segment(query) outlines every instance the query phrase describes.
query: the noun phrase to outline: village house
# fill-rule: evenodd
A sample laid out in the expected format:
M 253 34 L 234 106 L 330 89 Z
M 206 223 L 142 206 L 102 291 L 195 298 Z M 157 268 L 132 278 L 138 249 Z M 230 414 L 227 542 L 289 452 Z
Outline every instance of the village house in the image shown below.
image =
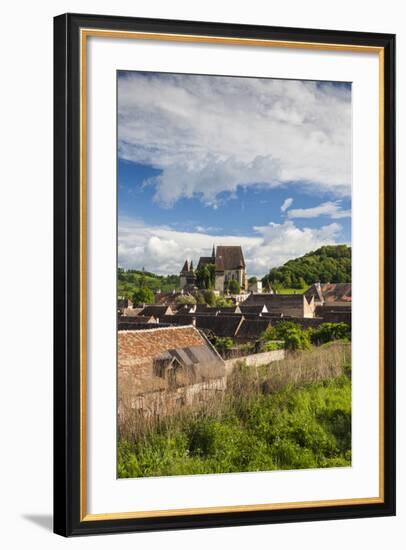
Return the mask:
M 127 298 L 120 296 L 119 296 L 117 300 L 117 310 L 119 314 L 123 314 L 124 311 L 129 309 L 133 309 L 133 304 L 131 300 Z
M 352 283 L 323 283 L 317 282 L 307 289 L 304 295 L 309 299 L 314 298 L 316 307 L 324 304 L 339 303 L 347 304 L 351 305 L 352 297 Z
M 248 291 L 254 293 L 262 293 L 263 289 L 261 280 L 256 280 L 248 284 Z
M 212 255 L 205 257 L 200 257 L 197 268 L 197 270 L 210 264 L 215 265 L 215 276 L 214 289 L 223 294 L 227 289 L 229 282 L 233 280 L 237 281 L 242 290 L 247 290 L 247 275 L 245 262 L 241 246 L 213 246 Z M 196 275 L 193 266 L 193 262 L 186 260 L 180 273 L 180 285 L 182 289 L 195 287 L 196 282 Z
M 174 309 L 179 309 L 178 299 L 182 297 L 193 297 L 193 293 L 188 292 L 184 290 L 179 291 L 175 291 L 165 293 L 161 292 L 155 292 L 155 305 L 170 305 Z
M 209 315 L 195 316 L 196 327 L 204 331 L 209 337 L 214 336 L 222 338 L 227 337 L 233 339 L 243 321 L 243 315 L 237 315 L 233 316 L 229 315 L 213 316 Z
M 253 304 L 251 305 L 246 303 L 246 300 L 245 302 L 238 305 L 238 309 L 241 313 L 245 315 L 250 314 L 254 314 L 258 316 L 268 312 L 267 306 L 264 304 Z
M 332 303 L 325 302 L 323 306 L 316 306 L 316 315 L 324 321 L 322 322 L 337 323 L 343 322 L 351 327 L 352 323 L 352 310 L 351 303 L 339 302 L 330 302 Z
M 163 305 L 146 305 L 141 311 L 138 315 L 147 316 L 153 316 L 158 319 L 159 319 L 163 316 L 168 315 L 174 315 L 175 312 L 173 310 L 171 306 Z
M 205 401 L 218 392 L 223 392 L 226 386 L 225 367 L 224 362 L 210 342 L 194 326 L 184 326 L 180 327 L 164 327 L 145 330 L 118 331 L 118 407 L 119 421 L 123 422 L 133 413 L 145 416 L 162 416 L 174 413 L 181 407 Z
M 271 325 L 271 320 L 259 317 L 256 319 L 244 319 L 238 328 L 235 337 L 235 342 L 240 343 L 257 342 L 260 338 L 263 332 Z
M 152 316 L 119 316 L 118 319 L 118 325 L 117 323 L 118 330 L 132 330 L 136 329 L 138 330 L 147 328 L 151 328 L 151 325 L 157 324 L 158 320 Z
M 293 294 L 289 295 L 275 294 L 262 294 L 250 294 L 247 299 L 242 303 L 245 305 L 261 305 L 266 306 L 269 315 L 284 317 L 285 316 L 311 318 L 315 316 L 315 309 L 314 298 L 313 296 L 308 300 L 304 294 Z

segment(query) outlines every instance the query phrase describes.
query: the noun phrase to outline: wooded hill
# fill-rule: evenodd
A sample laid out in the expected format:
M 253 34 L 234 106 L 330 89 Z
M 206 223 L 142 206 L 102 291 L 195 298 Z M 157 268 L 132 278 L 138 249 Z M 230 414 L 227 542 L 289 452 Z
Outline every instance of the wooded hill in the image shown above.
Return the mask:
M 145 288 L 154 291 L 160 290 L 163 292 L 169 292 L 179 288 L 179 276 L 175 275 L 162 276 L 143 270 L 128 270 L 124 271 L 121 267 L 118 270 L 118 295 L 131 298 L 135 291 L 141 288 Z
M 332 282 L 337 283 L 347 283 L 351 282 L 351 248 L 346 245 L 334 245 L 329 246 L 324 246 L 301 257 L 286 262 L 283 266 L 271 269 L 268 275 L 264 276 L 262 280 L 264 285 L 270 284 L 274 289 L 281 288 L 295 288 L 300 289 L 305 288 L 318 281 L 322 283 Z

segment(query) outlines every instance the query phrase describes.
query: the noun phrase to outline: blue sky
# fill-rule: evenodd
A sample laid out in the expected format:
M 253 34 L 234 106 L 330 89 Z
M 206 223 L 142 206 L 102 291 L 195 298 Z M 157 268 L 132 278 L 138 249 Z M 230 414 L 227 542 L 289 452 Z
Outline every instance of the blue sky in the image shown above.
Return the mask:
M 207 254 L 213 244 L 243 244 L 249 275 L 263 275 L 271 268 L 324 244 L 351 243 L 351 85 L 282 80 L 127 72 L 120 72 L 118 79 L 118 172 L 119 266 L 145 269 L 161 273 L 177 273 L 186 258 L 197 261 L 200 254 Z

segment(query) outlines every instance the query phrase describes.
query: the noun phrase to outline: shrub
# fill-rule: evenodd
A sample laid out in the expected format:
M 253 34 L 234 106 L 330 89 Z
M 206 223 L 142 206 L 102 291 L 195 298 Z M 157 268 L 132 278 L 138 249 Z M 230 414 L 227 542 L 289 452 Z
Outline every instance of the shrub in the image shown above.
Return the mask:
M 213 291 L 214 290 L 207 289 L 209 290 L 204 290 L 202 294 L 204 299 L 204 301 L 207 305 L 211 306 L 215 306 L 216 302 L 216 297 Z
M 214 345 L 220 354 L 223 354 L 232 349 L 234 345 L 234 340 L 233 342 L 232 338 L 226 337 L 216 337 L 214 340 Z
M 282 349 L 284 349 L 284 343 L 279 341 L 274 341 L 270 340 L 265 342 L 261 345 L 261 350 L 265 352 L 270 351 L 274 351 Z
M 285 348 L 293 351 L 310 349 L 310 338 L 309 331 L 303 329 L 298 325 L 292 322 L 286 321 L 281 321 L 274 326 L 269 328 L 260 336 L 264 346 L 269 340 L 284 340 L 285 344 Z
M 336 340 L 351 340 L 351 332 L 349 326 L 345 323 L 341 322 L 339 323 L 323 323 L 316 329 L 311 332 L 311 339 L 312 343 L 319 345 L 325 343 Z

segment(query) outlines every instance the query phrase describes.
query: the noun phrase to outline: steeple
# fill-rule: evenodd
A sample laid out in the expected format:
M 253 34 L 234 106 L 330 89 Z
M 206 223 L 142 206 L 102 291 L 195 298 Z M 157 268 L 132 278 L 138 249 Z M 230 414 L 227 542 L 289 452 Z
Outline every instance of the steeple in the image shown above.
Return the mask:
M 182 269 L 181 273 L 183 272 L 187 272 L 189 271 L 189 267 L 188 260 L 186 260 Z
M 190 267 L 189 269 L 192 273 L 193 269 L 193 259 L 190 264 Z
M 213 243 L 212 255 L 212 259 L 215 260 L 215 247 Z

